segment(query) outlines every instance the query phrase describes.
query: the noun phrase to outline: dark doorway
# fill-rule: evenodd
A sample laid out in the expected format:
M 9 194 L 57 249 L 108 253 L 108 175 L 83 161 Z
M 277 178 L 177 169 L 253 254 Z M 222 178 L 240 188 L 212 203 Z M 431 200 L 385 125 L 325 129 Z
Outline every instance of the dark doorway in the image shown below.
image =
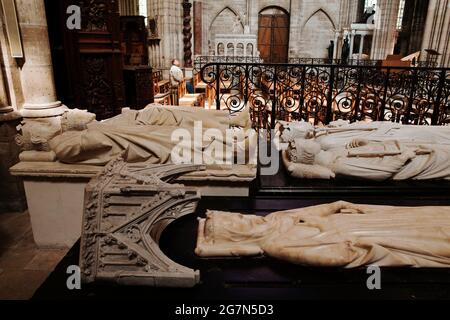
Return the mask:
M 259 15 L 258 44 L 258 50 L 259 48 L 261 58 L 267 63 L 286 63 L 288 59 L 289 37 L 289 29 L 290 21 L 289 14 L 279 7 L 269 7 L 262 10 Z

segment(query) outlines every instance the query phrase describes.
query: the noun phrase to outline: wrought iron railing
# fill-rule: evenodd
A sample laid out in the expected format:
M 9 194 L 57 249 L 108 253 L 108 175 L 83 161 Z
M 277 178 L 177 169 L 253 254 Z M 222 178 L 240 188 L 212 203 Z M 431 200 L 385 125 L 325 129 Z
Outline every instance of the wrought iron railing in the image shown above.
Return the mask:
M 235 64 L 244 63 L 263 63 L 263 60 L 261 58 L 253 56 L 220 56 L 210 55 L 208 56 L 195 56 L 194 61 L 194 72 L 197 73 L 206 65 L 212 63 L 237 63 Z
M 246 106 L 250 107 L 254 128 L 274 128 L 277 120 L 303 120 L 319 124 L 327 124 L 334 120 L 342 119 L 353 121 L 388 121 L 420 125 L 446 125 L 450 123 L 450 68 L 422 68 L 339 65 L 331 64 L 325 65 L 301 64 L 210 63 L 202 67 L 200 75 L 209 88 L 212 96 L 211 102 L 216 109 L 227 109 L 234 113 L 241 110 Z
M 314 65 L 333 64 L 339 65 L 362 66 L 382 66 L 383 60 L 374 60 L 354 59 L 350 59 L 346 60 L 340 59 L 315 58 L 289 58 L 288 63 L 291 64 L 305 64 L 309 65 L 310 64 Z M 437 67 L 437 63 L 430 61 L 415 61 L 415 67 L 428 67 L 433 68 Z
M 351 65 L 374 66 L 381 65 L 381 60 L 371 60 L 353 59 L 349 59 L 345 61 L 341 59 L 314 58 L 289 58 L 288 61 L 289 64 L 295 64 L 318 65 L 328 64 L 345 65 Z

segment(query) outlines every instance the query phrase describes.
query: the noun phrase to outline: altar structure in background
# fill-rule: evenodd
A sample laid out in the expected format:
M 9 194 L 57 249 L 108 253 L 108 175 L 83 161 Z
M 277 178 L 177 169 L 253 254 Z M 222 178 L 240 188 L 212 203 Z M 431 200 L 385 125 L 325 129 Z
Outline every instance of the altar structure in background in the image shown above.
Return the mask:
M 255 35 L 247 34 L 217 34 L 215 38 L 215 42 L 214 49 L 208 54 L 218 56 L 226 56 L 231 57 L 235 56 L 240 57 L 258 57 L 259 53 L 257 49 L 257 38 Z
M 335 43 L 334 58 L 339 60 L 344 39 L 348 34 L 352 47 L 351 54 L 363 55 L 372 60 L 384 60 L 388 55 L 397 54 L 406 56 L 414 52 L 433 49 L 442 54 L 437 61 L 438 66 L 448 66 L 450 62 L 450 52 L 448 37 L 439 35 L 447 34 L 450 16 L 446 9 L 447 1 L 431 0 L 427 1 L 381 0 L 376 1 L 348 0 L 331 2 L 326 0 L 308 1 L 265 1 L 261 0 L 203 1 L 194 0 L 192 13 L 193 51 L 195 56 L 219 55 L 216 40 L 221 34 L 250 35 L 258 39 L 255 51 L 259 51 L 266 62 L 272 62 L 270 58 L 276 52 L 276 56 L 282 56 L 282 62 L 290 58 L 328 58 L 327 48 L 331 40 Z M 154 21 L 158 21 L 159 41 L 151 45 L 150 52 L 154 67 L 162 69 L 169 68 L 171 57 L 183 57 L 183 47 L 176 44 L 178 39 L 182 39 L 183 26 L 181 5 L 179 1 L 169 0 L 164 5 L 158 0 L 148 0 L 148 16 Z M 167 12 L 179 12 L 179 17 L 167 16 Z M 227 54 L 227 47 L 224 43 L 223 54 Z M 370 14 L 370 10 L 374 10 L 375 14 Z

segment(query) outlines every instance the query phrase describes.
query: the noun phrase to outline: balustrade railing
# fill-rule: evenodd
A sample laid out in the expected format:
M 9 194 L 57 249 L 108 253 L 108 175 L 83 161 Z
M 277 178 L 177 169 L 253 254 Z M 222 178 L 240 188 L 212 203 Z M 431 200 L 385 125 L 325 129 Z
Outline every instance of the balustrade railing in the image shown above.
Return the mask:
M 370 66 L 374 66 L 381 65 L 381 60 L 371 60 L 353 59 L 349 59 L 345 61 L 341 59 L 314 58 L 289 58 L 288 61 L 289 64 L 295 64 L 318 65 L 328 64 L 345 65 L 353 65 Z
M 208 56 L 195 56 L 194 61 L 194 72 L 196 73 L 200 71 L 204 66 L 210 63 L 238 63 L 236 64 L 243 63 L 263 63 L 263 60 L 261 58 L 254 56 L 219 56 L 212 55 Z
M 341 59 L 314 58 L 289 58 L 288 61 L 289 64 L 312 64 L 314 65 L 329 64 L 357 66 L 382 66 L 383 60 L 375 60 L 353 59 L 349 59 L 345 61 Z M 433 68 L 437 67 L 437 63 L 430 61 L 418 61 L 415 63 L 415 67 L 428 67 Z
M 238 112 L 248 105 L 255 128 L 274 128 L 277 120 L 303 120 L 318 124 L 326 124 L 339 119 L 354 121 L 388 121 L 419 125 L 446 125 L 450 123 L 450 68 L 398 67 L 391 67 L 327 64 L 276 64 L 215 62 L 204 65 L 200 72 L 200 76 L 214 94 L 213 102 L 215 109 L 227 109 L 231 112 Z

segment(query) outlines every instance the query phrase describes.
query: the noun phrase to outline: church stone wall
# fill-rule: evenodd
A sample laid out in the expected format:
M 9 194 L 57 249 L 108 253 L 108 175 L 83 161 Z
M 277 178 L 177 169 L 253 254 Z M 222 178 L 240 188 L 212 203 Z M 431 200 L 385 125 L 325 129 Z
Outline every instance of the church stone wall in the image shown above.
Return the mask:
M 336 41 L 338 49 L 342 44 L 342 36 L 336 37 L 338 33 L 342 34 L 343 28 L 349 28 L 350 24 L 354 22 L 357 16 L 358 0 L 221 0 L 193 0 L 192 3 L 201 4 L 201 8 L 193 18 L 192 25 L 197 18 L 197 24 L 202 26 L 194 35 L 193 44 L 196 37 L 201 39 L 196 42 L 197 46 L 196 50 L 197 54 L 207 55 L 214 50 L 215 34 L 230 34 L 247 32 L 253 35 L 258 35 L 259 13 L 266 8 L 273 7 L 279 7 L 290 15 L 289 57 L 315 57 L 322 58 L 327 57 L 327 49 L 331 40 Z M 158 18 L 159 35 L 161 40 L 159 44 L 149 47 L 153 67 L 162 68 L 169 68 L 172 56 L 182 57 L 183 53 L 182 42 L 182 10 L 181 1 L 175 0 L 149 0 L 148 6 L 149 10 L 149 16 Z
M 234 22 L 239 18 L 244 25 L 248 23 L 250 34 L 258 35 L 258 17 L 260 12 L 266 8 L 274 6 L 279 7 L 290 14 L 290 44 L 289 49 L 290 57 L 318 57 L 322 58 L 327 56 L 327 48 L 331 40 L 335 39 L 335 29 L 340 28 L 341 14 L 341 4 L 348 1 L 328 0 L 306 0 L 298 1 L 280 0 L 276 1 L 270 0 L 242 0 L 208 1 L 202 1 L 203 13 L 202 19 L 203 31 L 202 38 L 204 39 L 202 53 L 206 55 L 209 51 L 208 42 L 213 45 L 215 34 L 220 33 L 236 33 L 236 29 L 233 28 Z M 349 15 L 354 12 L 345 12 Z M 245 30 L 242 27 L 241 33 Z
M 323 58 L 327 58 L 327 48 L 331 40 L 335 39 L 335 29 L 339 29 L 340 13 L 340 1 L 334 0 L 305 0 L 301 1 L 293 1 L 291 20 L 290 49 L 290 57 L 302 57 Z
M 429 49 L 433 49 L 437 51 L 441 54 L 438 58 L 438 64 L 444 67 L 450 67 L 450 0 L 430 0 L 428 10 L 426 23 L 424 37 L 422 45 L 422 50 Z

